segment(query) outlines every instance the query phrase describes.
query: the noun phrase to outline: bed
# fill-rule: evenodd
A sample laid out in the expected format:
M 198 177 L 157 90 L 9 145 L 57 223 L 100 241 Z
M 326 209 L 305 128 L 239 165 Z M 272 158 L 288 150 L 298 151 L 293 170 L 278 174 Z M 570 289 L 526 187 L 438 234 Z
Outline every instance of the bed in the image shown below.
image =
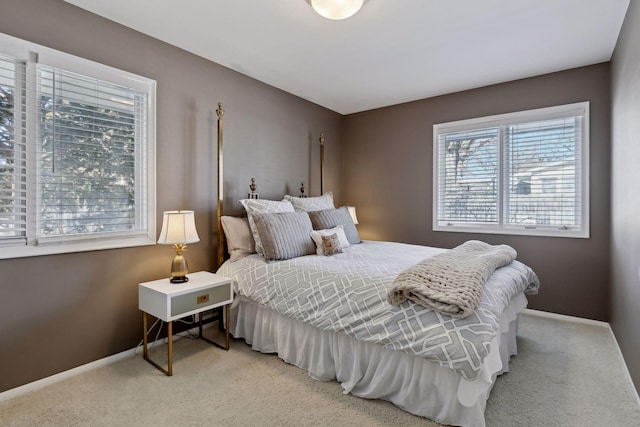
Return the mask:
M 497 376 L 509 370 L 509 358 L 516 353 L 517 316 L 527 305 L 526 294 L 535 294 L 539 286 L 538 278 L 530 268 L 515 260 L 496 270 L 488 277 L 477 309 L 464 318 L 455 318 L 409 300 L 396 306 L 389 303 L 390 289 L 400 274 L 424 260 L 436 258 L 450 251 L 446 249 L 390 242 L 361 241 L 346 207 L 335 208 L 331 192 L 318 197 L 300 198 L 288 196 L 284 200 L 272 201 L 250 198 L 242 201 L 248 218 L 238 218 L 219 215 L 220 236 L 224 233 L 230 258 L 220 265 L 218 273 L 233 279 L 236 295 L 228 326 L 233 337 L 244 339 L 256 351 L 276 354 L 285 361 L 307 371 L 311 377 L 322 381 L 337 380 L 346 392 L 364 398 L 386 400 L 409 412 L 448 425 L 483 426 L 486 403 Z

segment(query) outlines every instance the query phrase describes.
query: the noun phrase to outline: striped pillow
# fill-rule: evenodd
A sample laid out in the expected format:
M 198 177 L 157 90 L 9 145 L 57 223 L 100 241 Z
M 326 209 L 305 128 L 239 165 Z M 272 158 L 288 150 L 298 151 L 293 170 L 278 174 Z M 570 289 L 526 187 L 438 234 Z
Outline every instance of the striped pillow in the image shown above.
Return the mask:
M 256 252 L 261 255 L 263 255 L 263 248 L 261 240 L 257 232 L 254 221 L 254 215 L 259 214 L 283 212 L 294 212 L 294 207 L 290 202 L 285 200 L 281 201 L 276 201 L 260 199 L 243 199 L 239 201 L 243 206 L 247 212 L 248 221 L 254 239 Z
M 350 244 L 355 244 L 362 243 L 355 225 L 347 207 L 343 206 L 342 208 L 310 212 L 308 213 L 315 230 L 329 229 L 343 224 L 345 234 Z
M 284 260 L 306 255 L 315 254 L 316 250 L 316 246 L 309 233 L 313 230 L 308 213 L 304 212 L 284 212 L 282 213 L 260 214 L 254 214 L 253 219 L 263 247 L 263 256 L 267 261 L 278 260 Z

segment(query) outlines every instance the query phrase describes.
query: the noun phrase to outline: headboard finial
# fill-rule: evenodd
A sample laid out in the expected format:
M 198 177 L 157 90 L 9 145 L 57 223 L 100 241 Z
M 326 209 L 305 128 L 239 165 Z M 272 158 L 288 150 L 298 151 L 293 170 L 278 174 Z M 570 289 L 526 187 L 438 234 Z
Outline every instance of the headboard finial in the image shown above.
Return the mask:
M 256 188 L 257 190 L 257 186 L 255 183 L 255 178 L 251 178 L 251 182 L 250 187 L 249 185 L 251 191 L 248 195 L 248 198 L 251 199 L 258 199 L 260 198 L 258 193 L 255 192 Z
M 220 101 L 218 104 L 218 109 L 216 111 L 217 114 L 219 119 L 223 117 L 224 113 L 224 111 L 222 107 L 222 103 Z

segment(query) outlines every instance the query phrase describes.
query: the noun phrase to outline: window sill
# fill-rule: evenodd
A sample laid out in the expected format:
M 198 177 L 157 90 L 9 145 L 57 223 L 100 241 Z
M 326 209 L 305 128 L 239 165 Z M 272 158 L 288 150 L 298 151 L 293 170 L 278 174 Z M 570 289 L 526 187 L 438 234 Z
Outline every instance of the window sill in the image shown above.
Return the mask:
M 100 241 L 82 242 L 68 242 L 38 246 L 12 246 L 0 247 L 0 259 L 8 259 L 58 254 L 69 253 L 82 252 L 130 247 L 155 245 L 155 239 L 144 236 L 145 237 L 124 238 L 112 239 Z
M 437 225 L 433 224 L 433 231 L 438 232 L 451 232 L 475 234 L 487 234 L 510 235 L 521 236 L 544 237 L 577 238 L 586 239 L 590 238 L 590 234 L 588 230 L 561 230 L 550 228 L 524 229 L 519 227 L 497 227 L 493 228 L 483 227 L 479 227 L 471 225 L 458 224 L 449 226 Z

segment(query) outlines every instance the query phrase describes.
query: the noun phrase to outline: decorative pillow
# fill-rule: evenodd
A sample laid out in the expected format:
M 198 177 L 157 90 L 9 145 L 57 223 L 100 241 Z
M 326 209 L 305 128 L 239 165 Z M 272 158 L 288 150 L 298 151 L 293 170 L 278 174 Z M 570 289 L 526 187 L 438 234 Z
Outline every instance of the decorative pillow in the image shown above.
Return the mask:
M 254 214 L 254 222 L 263 246 L 264 257 L 267 261 L 276 260 L 284 260 L 306 255 L 314 254 L 316 249 L 314 242 L 310 237 L 310 233 L 312 230 L 312 225 L 307 212 L 282 212 L 284 213 L 260 214 Z
M 306 212 L 331 209 L 335 209 L 332 192 L 327 192 L 321 196 L 315 197 L 308 197 L 304 198 L 287 195 L 284 196 L 284 199 L 291 202 L 294 207 L 295 211 L 308 211 Z
M 328 236 L 325 235 L 321 236 L 322 241 L 324 248 L 324 255 L 329 256 L 344 252 L 343 251 L 338 237 L 339 236 L 335 233 Z
M 294 212 L 293 205 L 288 201 L 276 201 L 260 199 L 242 199 L 240 202 L 247 212 L 249 225 L 255 242 L 255 249 L 258 254 L 263 255 L 263 247 L 256 229 L 253 216 L 255 214 L 287 212 Z
M 350 244 L 362 243 L 355 225 L 347 207 L 343 205 L 343 207 L 336 209 L 309 212 L 309 216 L 315 230 L 329 229 L 343 224 L 345 234 Z
M 227 244 L 227 248 L 230 256 L 230 261 L 234 262 L 248 255 L 255 253 L 255 243 L 249 226 L 248 219 L 244 218 L 229 216 L 222 216 L 221 221 Z
M 331 229 L 321 230 L 313 230 L 310 234 L 315 243 L 317 247 L 316 252 L 317 255 L 323 255 L 325 251 L 322 238 L 324 236 L 328 236 L 334 234 L 336 234 L 338 238 L 342 249 L 346 248 L 350 246 L 350 244 L 345 234 L 343 225 L 340 225 Z

